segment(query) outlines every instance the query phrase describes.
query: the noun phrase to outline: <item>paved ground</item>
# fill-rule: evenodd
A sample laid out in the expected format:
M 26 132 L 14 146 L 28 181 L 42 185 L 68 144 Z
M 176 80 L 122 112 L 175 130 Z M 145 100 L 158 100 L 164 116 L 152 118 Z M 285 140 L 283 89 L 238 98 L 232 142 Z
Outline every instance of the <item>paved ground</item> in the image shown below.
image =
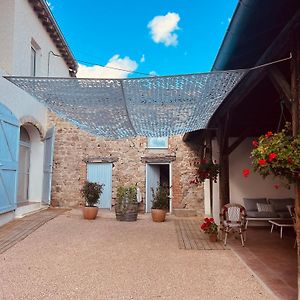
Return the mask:
M 101 212 L 102 216 L 93 221 L 83 220 L 79 210 L 73 210 L 57 217 L 39 228 L 25 239 L 21 241 L 0 255 L 0 299 L 121 299 L 187 299 L 192 300 L 201 299 L 272 299 L 267 292 L 240 261 L 232 251 L 208 250 L 183 250 L 178 248 L 174 223 L 170 220 L 164 223 L 153 223 L 148 216 L 143 216 L 135 223 L 118 222 L 109 214 Z

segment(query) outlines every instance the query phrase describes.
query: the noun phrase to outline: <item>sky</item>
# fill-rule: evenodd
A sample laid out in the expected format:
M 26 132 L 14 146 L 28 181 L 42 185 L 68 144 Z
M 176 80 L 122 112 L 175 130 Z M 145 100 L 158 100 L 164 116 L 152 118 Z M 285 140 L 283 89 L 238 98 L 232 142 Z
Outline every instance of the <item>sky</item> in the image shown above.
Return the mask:
M 79 63 L 77 77 L 96 78 L 112 78 L 143 77 L 151 75 L 169 75 L 205 72 L 210 71 L 237 4 L 238 0 L 126 0 L 84 0 L 49 0 L 48 4 L 75 58 Z M 127 72 L 100 67 L 96 64 L 128 70 L 133 72 Z

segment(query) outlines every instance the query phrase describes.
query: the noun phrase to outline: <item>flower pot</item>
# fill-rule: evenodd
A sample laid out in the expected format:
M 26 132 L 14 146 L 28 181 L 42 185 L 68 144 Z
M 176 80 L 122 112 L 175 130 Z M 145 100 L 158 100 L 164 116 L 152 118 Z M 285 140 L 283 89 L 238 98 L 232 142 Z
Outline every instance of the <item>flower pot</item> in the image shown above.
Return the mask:
M 209 234 L 209 241 L 212 242 L 217 242 L 217 234 Z
M 98 209 L 98 207 L 83 207 L 83 215 L 84 219 L 93 220 L 97 217 Z
M 166 217 L 166 211 L 161 209 L 151 209 L 152 220 L 155 222 L 164 222 Z

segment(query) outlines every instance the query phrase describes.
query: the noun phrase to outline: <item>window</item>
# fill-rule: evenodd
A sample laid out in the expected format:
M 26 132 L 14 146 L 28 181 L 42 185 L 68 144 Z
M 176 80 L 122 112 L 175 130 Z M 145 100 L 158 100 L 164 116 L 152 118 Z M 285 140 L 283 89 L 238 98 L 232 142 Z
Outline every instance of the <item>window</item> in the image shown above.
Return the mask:
M 168 137 L 149 137 L 148 140 L 148 148 L 164 149 L 168 148 Z
M 32 76 L 36 76 L 36 51 L 32 46 L 31 49 L 31 64 L 30 75 Z

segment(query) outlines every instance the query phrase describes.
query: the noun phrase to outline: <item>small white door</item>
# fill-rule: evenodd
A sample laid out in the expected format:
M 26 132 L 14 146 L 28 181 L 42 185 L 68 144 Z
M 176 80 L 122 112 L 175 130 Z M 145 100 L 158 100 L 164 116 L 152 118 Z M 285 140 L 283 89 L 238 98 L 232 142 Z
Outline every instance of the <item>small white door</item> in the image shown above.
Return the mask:
M 152 202 L 153 198 L 152 191 L 152 187 L 154 190 L 154 192 L 160 183 L 160 169 L 159 165 L 151 164 L 146 164 L 146 212 L 151 212 Z
M 0 102 L 0 213 L 8 212 L 16 208 L 17 182 L 18 161 L 19 147 L 19 122 L 15 116 L 3 105 Z
M 107 208 L 111 209 L 112 187 L 112 163 L 88 163 L 87 166 L 87 180 L 91 182 L 96 182 L 102 184 L 104 184 L 103 192 L 101 196 L 100 197 L 100 204 L 97 205 L 101 208 Z
M 55 133 L 55 128 L 53 127 L 49 129 L 48 128 L 46 135 L 44 143 L 45 143 L 44 148 L 44 169 L 42 198 L 42 202 L 45 204 L 49 205 L 51 200 L 51 190 L 52 176 L 53 154 L 54 147 Z

